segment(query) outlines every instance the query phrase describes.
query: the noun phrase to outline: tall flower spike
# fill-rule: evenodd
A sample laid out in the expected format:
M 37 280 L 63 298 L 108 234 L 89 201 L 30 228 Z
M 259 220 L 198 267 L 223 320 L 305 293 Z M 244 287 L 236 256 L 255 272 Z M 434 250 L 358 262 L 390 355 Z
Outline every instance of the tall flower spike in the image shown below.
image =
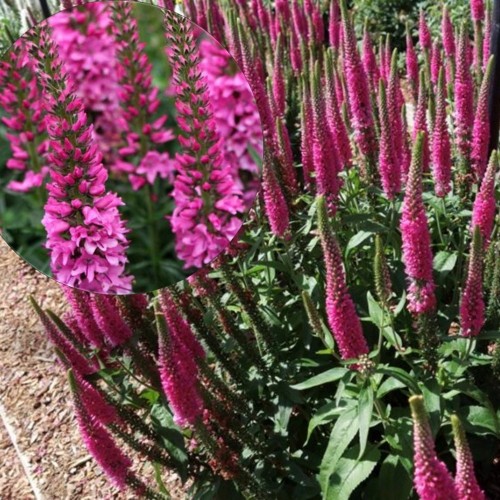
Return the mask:
M 438 81 L 436 101 L 436 114 L 434 126 L 432 133 L 432 169 L 435 185 L 436 196 L 443 197 L 450 191 L 451 175 L 452 170 L 451 159 L 451 151 L 450 140 L 447 123 L 446 104 L 446 93 L 443 70 L 441 67 Z
M 482 180 L 488 159 L 488 148 L 490 133 L 488 106 L 489 92 L 489 87 L 493 64 L 493 56 L 491 56 L 484 74 L 478 98 L 474 120 L 472 134 L 471 163 L 478 181 Z
M 401 110 L 404 104 L 404 99 L 402 95 L 397 66 L 398 58 L 397 49 L 395 49 L 392 54 L 390 66 L 390 71 L 387 89 L 387 107 L 389 116 L 395 160 L 399 163 L 399 173 L 404 167 L 404 159 L 405 137 L 403 128 Z
M 114 166 L 119 170 L 127 173 L 133 189 L 137 190 L 148 184 L 153 185 L 158 177 L 172 181 L 176 162 L 167 154 L 158 152 L 158 146 L 174 140 L 174 133 L 164 125 L 168 117 L 164 114 L 158 117 L 154 117 L 160 106 L 159 92 L 152 82 L 152 66 L 145 51 L 146 44 L 140 41 L 138 24 L 133 14 L 133 4 L 129 2 L 117 2 L 112 5 L 112 17 L 116 39 L 117 74 L 120 85 L 118 94 L 124 120 L 125 136 L 128 142 L 119 151 L 121 158 Z M 138 161 L 133 158 L 139 157 Z
M 118 488 L 124 489 L 129 479 L 131 472 L 132 461 L 124 455 L 103 425 L 89 414 L 74 375 L 70 371 L 69 374 L 70 385 L 78 424 L 84 442 L 89 452 L 94 458 L 110 479 Z
M 495 190 L 495 179 L 498 168 L 498 153 L 493 151 L 485 174 L 482 180 L 481 186 L 476 196 L 473 207 L 471 228 L 479 227 L 486 248 L 488 246 L 494 225 L 496 207 Z
M 302 77 L 301 84 L 302 94 L 300 120 L 301 125 L 300 129 L 301 145 L 301 158 L 304 181 L 307 187 L 313 182 L 313 176 L 314 168 L 312 146 L 310 138 L 313 134 L 314 128 L 311 97 L 311 92 L 308 79 Z
M 48 118 L 48 132 L 51 150 L 47 157 L 50 168 L 51 182 L 46 186 L 49 193 L 42 222 L 47 232 L 46 247 L 49 251 L 52 274 L 56 280 L 64 284 L 95 292 L 108 293 L 129 293 L 133 277 L 125 275 L 126 253 L 129 243 L 126 237 L 127 230 L 117 208 L 124 203 L 115 193 L 106 192 L 105 184 L 107 173 L 101 161 L 102 157 L 93 138 L 93 127 L 87 124 L 87 117 L 81 100 L 74 97 L 74 86 L 66 76 L 54 45 L 50 38 L 50 30 L 46 24 L 37 27 L 31 32 L 32 56 L 37 63 L 37 74 L 43 87 Z
M 460 323 L 462 336 L 469 337 L 477 336 L 480 332 L 485 320 L 485 307 L 483 295 L 483 281 L 482 277 L 483 269 L 483 244 L 480 227 L 475 225 L 474 230 L 469 259 L 467 279 L 461 296 L 460 305 Z
M 433 279 L 433 257 L 431 247 L 431 241 L 424 204 L 422 198 L 422 162 L 425 134 L 421 131 L 416 138 L 412 154 L 412 159 L 408 177 L 402 211 L 401 226 L 403 253 L 406 274 L 409 282 L 408 291 L 408 310 L 414 314 L 423 314 L 433 312 L 436 306 L 435 287 Z
M 409 401 L 413 423 L 414 463 L 414 480 L 415 488 L 419 496 L 420 500 L 457 500 L 459 499 L 453 479 L 445 464 L 438 459 L 432 434 L 422 396 L 416 395 L 409 398 Z
M 340 17 L 340 11 L 339 6 L 337 0 L 330 0 L 329 21 L 329 41 L 330 45 L 334 50 L 338 50 L 340 46 L 340 32 L 341 28 Z
M 417 55 L 414 47 L 413 42 L 409 28 L 407 23 L 406 30 L 406 69 L 407 79 L 411 87 L 414 101 L 417 102 L 419 77 L 418 60 Z
M 474 117 L 473 116 L 473 83 L 468 54 L 468 47 L 469 41 L 465 25 L 462 25 L 459 36 L 458 53 L 456 63 L 455 86 L 454 90 L 455 102 L 455 114 L 454 112 L 456 141 L 459 152 L 465 161 L 468 162 L 470 158 L 470 141 Z
M 432 42 L 429 28 L 427 24 L 423 10 L 420 10 L 419 19 L 419 42 L 422 49 L 427 51 L 430 53 L 432 49 Z
M 435 42 L 433 45 L 431 63 L 431 81 L 433 85 L 437 85 L 439 77 L 439 73 L 442 66 L 441 49 L 439 43 Z
M 202 417 L 204 406 L 198 386 L 199 383 L 197 361 L 185 344 L 167 330 L 165 318 L 156 303 L 155 307 L 157 328 L 159 337 L 159 347 L 158 364 L 162 386 L 174 414 L 174 422 L 181 426 L 192 426 Z
M 341 0 L 340 4 L 341 6 L 343 30 L 343 62 L 349 99 L 348 100 L 352 117 L 352 123 L 355 133 L 355 139 L 361 153 L 368 158 L 373 158 L 377 153 L 377 147 L 374 129 L 374 123 L 370 98 L 368 81 L 358 52 L 356 39 L 351 19 L 346 4 L 345 0 Z M 366 173 L 370 178 L 370 172 Z
M 340 168 L 337 150 L 329 127 L 325 125 L 326 121 L 325 102 L 323 91 L 320 85 L 321 76 L 318 63 L 316 63 L 314 70 L 311 74 L 312 112 L 313 116 L 313 132 L 312 136 L 313 146 L 313 159 L 314 169 L 316 176 L 316 190 L 318 194 L 325 196 L 330 213 L 334 213 L 336 209 L 337 199 L 341 184 L 339 177 Z
M 362 61 L 363 65 L 366 75 L 370 82 L 372 88 L 376 88 L 377 85 L 380 78 L 380 72 L 377 63 L 375 53 L 373 47 L 372 41 L 366 24 L 365 25 L 363 34 L 362 51 Z
M 199 67 L 198 47 L 192 33 L 192 29 L 187 19 L 169 11 L 165 11 L 165 29 L 167 44 L 167 53 L 173 72 L 173 85 L 176 95 L 177 121 L 182 131 L 179 137 L 183 150 L 177 154 L 177 171 L 174 183 L 173 197 L 176 203 L 171 219 L 172 230 L 176 237 L 176 251 L 179 258 L 184 261 L 186 267 L 201 267 L 217 256 L 237 233 L 242 223 L 238 216 L 244 211 L 243 197 L 231 174 L 231 165 L 224 162 L 220 139 L 213 117 L 209 93 Z
M 272 85 L 274 101 L 276 105 L 276 107 L 279 116 L 283 116 L 285 112 L 286 102 L 286 94 L 285 81 L 283 73 L 283 58 L 284 54 L 283 45 L 283 39 L 280 35 L 277 40 L 274 55 L 273 66 Z
M 491 11 L 489 1 L 488 6 L 486 13 L 485 21 L 484 26 L 483 49 L 483 68 L 487 67 L 490 56 L 490 50 L 491 28 Z
M 328 218 L 326 199 L 322 196 L 317 197 L 318 226 L 326 269 L 326 309 L 329 325 L 333 333 L 343 359 L 357 358 L 368 353 L 369 349 L 363 333 L 361 323 L 356 311 L 354 303 L 348 291 L 341 255 L 336 238 L 332 232 Z
M 346 126 L 341 114 L 341 111 L 337 97 L 335 86 L 335 75 L 333 54 L 330 50 L 326 53 L 324 69 L 324 75 L 326 86 L 325 90 L 326 100 L 326 112 L 328 124 L 336 146 L 341 162 L 344 167 L 349 163 L 352 157 L 352 153 L 349 136 L 347 131 Z
M 378 233 L 375 237 L 374 275 L 375 289 L 378 299 L 383 305 L 387 306 L 392 294 L 392 284 L 389 270 L 384 253 L 384 248 L 381 236 Z
M 464 429 L 458 415 L 451 415 L 451 421 L 454 438 L 457 464 L 456 468 L 455 483 L 459 500 L 486 500 L 484 492 L 480 489 L 475 476 L 473 458 L 469 447 Z
M 455 58 L 455 40 L 454 29 L 450 18 L 448 9 L 446 5 L 443 5 L 442 18 L 441 27 L 443 47 L 446 58 Z
M 48 142 L 46 134 L 46 128 L 47 118 L 44 112 L 42 95 L 32 70 L 32 62 L 28 56 L 26 41 L 21 37 L 12 47 L 0 63 L 0 108 L 7 114 L 0 120 L 8 129 L 6 136 L 9 142 L 12 155 L 4 164 L 7 168 L 22 174 L 21 180 L 11 180 L 6 187 L 10 190 L 25 193 L 41 186 L 48 172 L 46 164 L 46 154 L 48 150 Z
M 113 296 L 108 296 L 100 294 L 95 294 L 90 297 L 90 303 L 94 318 L 102 333 L 111 347 L 115 347 L 123 344 L 129 340 L 132 336 L 132 331 L 121 315 L 116 300 Z
M 380 80 L 379 85 L 378 101 L 380 125 L 379 163 L 379 171 L 383 190 L 389 200 L 394 199 L 395 195 L 400 191 L 401 185 L 401 180 L 400 161 L 396 156 L 397 152 L 393 146 L 392 138 L 393 138 L 387 103 L 385 88 L 383 80 Z
M 262 186 L 266 213 L 272 232 L 279 237 L 283 237 L 288 229 L 289 223 L 289 213 L 287 203 L 282 190 L 274 172 L 273 161 L 273 156 L 270 152 L 268 147 L 265 147 L 264 154 L 264 160 Z
M 430 156 L 428 140 L 427 109 L 427 91 L 425 81 L 425 71 L 422 69 L 420 73 L 419 86 L 417 105 L 415 113 L 413 133 L 413 140 L 415 141 L 420 131 L 424 133 L 423 138 L 422 163 L 422 171 L 426 173 L 429 169 L 429 164 Z
M 485 14 L 484 1 L 482 0 L 470 0 L 471 16 L 473 21 L 483 21 Z

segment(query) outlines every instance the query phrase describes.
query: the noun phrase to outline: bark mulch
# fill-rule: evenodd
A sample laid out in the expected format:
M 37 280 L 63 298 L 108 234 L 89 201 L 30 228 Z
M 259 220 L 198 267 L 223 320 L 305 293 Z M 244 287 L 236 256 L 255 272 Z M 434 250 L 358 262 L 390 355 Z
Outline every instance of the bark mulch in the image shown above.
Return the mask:
M 64 371 L 60 367 L 29 302 L 30 293 L 44 307 L 60 313 L 62 305 L 61 292 L 56 282 L 33 269 L 15 254 L 0 237 L 0 496 L 1 500 L 62 499 L 80 500 L 131 499 L 135 497 L 120 492 L 109 483 L 104 475 L 88 454 L 82 442 L 73 413 L 69 391 Z M 175 475 L 169 474 L 164 479 L 173 499 L 187 498 Z M 149 465 L 144 465 L 144 474 L 150 477 Z

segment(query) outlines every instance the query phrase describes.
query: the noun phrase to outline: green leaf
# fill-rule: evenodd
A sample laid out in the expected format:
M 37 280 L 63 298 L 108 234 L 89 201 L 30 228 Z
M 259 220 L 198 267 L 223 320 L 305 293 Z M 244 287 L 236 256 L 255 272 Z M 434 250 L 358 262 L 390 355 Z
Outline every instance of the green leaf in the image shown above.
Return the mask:
M 412 490 L 412 479 L 407 472 L 401 463 L 397 455 L 388 455 L 382 464 L 379 474 L 378 483 L 378 497 L 384 500 L 406 500 L 409 496 Z
M 321 385 L 341 379 L 349 370 L 346 368 L 340 367 L 336 367 L 314 376 L 300 383 L 289 386 L 293 389 L 299 390 L 303 390 L 307 389 Z
M 394 377 L 388 377 L 380 386 L 377 391 L 377 398 L 381 398 L 394 390 L 405 387 L 407 386 L 400 380 Z
M 435 256 L 433 262 L 433 266 L 435 270 L 441 273 L 449 272 L 454 269 L 455 265 L 457 261 L 457 254 L 444 251 L 439 251 Z
M 337 416 L 342 414 L 346 412 L 347 408 L 344 406 L 338 406 L 336 401 L 331 401 L 320 408 L 312 417 L 309 422 L 307 436 L 306 440 L 304 444 L 308 442 L 312 433 L 316 427 L 326 424 L 332 421 Z
M 318 479 L 324 496 L 329 488 L 330 478 L 336 469 L 338 463 L 344 452 L 354 438 L 358 431 L 358 417 L 356 408 L 352 408 L 340 416 L 333 427 L 327 447 L 322 459 L 319 471 Z
M 498 425 L 496 413 L 491 409 L 480 406 L 467 406 L 460 409 L 459 414 L 464 425 L 465 431 L 477 434 L 492 434 L 498 436 Z
M 368 435 L 373 413 L 374 397 L 373 388 L 369 385 L 363 387 L 360 392 L 358 402 L 359 437 L 360 445 L 360 456 L 364 454 L 368 440 Z
M 350 239 L 346 247 L 345 252 L 346 256 L 355 248 L 372 236 L 372 233 L 367 231 L 360 231 Z
M 373 471 L 379 460 L 381 455 L 379 450 L 371 445 L 361 459 L 357 459 L 360 450 L 358 444 L 348 450 L 342 458 L 338 461 L 336 469 L 329 479 L 327 489 L 323 491 L 323 500 L 348 500 L 355 489 L 368 478 Z
M 415 394 L 421 393 L 416 379 L 411 375 L 401 368 L 381 365 L 382 366 L 377 367 L 376 371 L 393 377 L 399 380 Z
M 429 421 L 433 436 L 436 437 L 437 434 L 441 425 L 441 390 L 438 382 L 436 379 L 432 379 L 424 383 L 419 383 L 420 388 L 421 388 L 425 406 L 429 417 Z
M 371 320 L 377 327 L 382 328 L 384 327 L 384 319 L 387 319 L 387 316 L 384 311 L 380 306 L 373 296 L 369 290 L 367 293 L 367 300 L 368 304 L 369 316 Z

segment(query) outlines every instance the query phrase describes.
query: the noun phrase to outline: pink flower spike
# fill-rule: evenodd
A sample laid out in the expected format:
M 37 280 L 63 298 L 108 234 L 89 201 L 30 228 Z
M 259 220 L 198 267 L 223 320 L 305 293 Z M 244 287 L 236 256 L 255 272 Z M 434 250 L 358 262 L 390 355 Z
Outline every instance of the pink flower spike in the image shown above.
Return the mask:
M 422 169 L 423 172 L 427 172 L 429 169 L 430 156 L 428 140 L 427 109 L 427 94 L 425 84 L 424 70 L 422 70 L 420 75 L 417 105 L 415 113 L 413 133 L 413 141 L 415 141 L 419 132 L 423 132 Z
M 456 49 L 455 48 L 455 39 L 454 30 L 449 14 L 448 10 L 446 5 L 443 6 L 441 27 L 443 47 L 446 58 L 454 58 Z
M 454 438 L 457 464 L 456 469 L 455 484 L 458 494 L 458 500 L 486 500 L 486 496 L 479 486 L 474 471 L 474 466 L 473 457 L 470 450 L 462 423 L 457 415 L 451 415 L 451 421 Z
M 393 146 L 392 139 L 393 137 L 387 104 L 385 87 L 382 79 L 379 84 L 378 107 L 379 105 L 380 128 L 379 161 L 379 171 L 383 189 L 388 199 L 391 201 L 400 190 L 401 186 L 401 175 L 399 158 L 396 158 L 396 152 Z
M 447 123 L 445 87 L 443 69 L 441 69 L 438 80 L 436 100 L 436 113 L 434 127 L 432 133 L 432 170 L 435 183 L 435 191 L 437 196 L 444 197 L 451 190 L 451 175 L 452 169 L 450 140 Z
M 419 496 L 420 500 L 457 500 L 459 499 L 453 479 L 445 464 L 439 460 L 436 454 L 434 441 L 429 423 L 428 416 L 424 404 L 424 400 L 422 396 L 410 396 L 409 401 L 413 423 L 414 463 L 414 480 L 415 488 Z
M 491 156 L 486 172 L 482 180 L 480 189 L 476 196 L 473 207 L 471 226 L 471 231 L 476 227 L 479 227 L 486 248 L 489 243 L 494 224 L 496 208 L 495 189 L 495 179 L 498 168 L 498 155 L 495 150 Z
M 326 199 L 322 196 L 317 197 L 318 224 L 326 271 L 326 307 L 328 322 L 339 348 L 342 359 L 358 358 L 368 353 L 369 349 L 363 333 L 361 323 L 356 311 L 354 303 L 347 287 L 340 250 L 336 239 L 331 229 L 328 217 Z
M 286 234 L 289 224 L 289 212 L 285 197 L 273 170 L 272 161 L 272 157 L 267 147 L 264 152 L 264 163 L 262 185 L 266 213 L 272 231 L 277 237 L 282 237 Z
M 433 257 L 431 247 L 431 241 L 425 209 L 422 198 L 422 171 L 423 151 L 425 132 L 419 132 L 416 136 L 403 204 L 402 214 L 400 226 L 402 235 L 403 259 L 405 266 L 405 271 L 409 282 L 408 293 L 408 310 L 415 314 L 422 314 L 434 311 L 436 304 L 436 300 L 434 292 L 433 269 Z
M 481 231 L 480 226 L 475 226 L 474 229 L 469 258 L 468 271 L 466 282 L 461 295 L 460 304 L 460 319 L 461 335 L 465 337 L 476 337 L 480 332 L 485 320 L 485 307 L 483 293 L 483 259 L 484 255 Z
M 482 0 L 470 0 L 471 16 L 473 21 L 477 22 L 482 21 L 484 20 L 485 14 L 484 1 Z
M 484 75 L 479 93 L 473 125 L 472 137 L 471 161 L 477 180 L 481 180 L 484 174 L 486 168 L 488 151 L 489 137 L 490 139 L 488 104 L 490 82 L 493 65 L 493 56 L 491 56 Z
M 425 17 L 423 10 L 420 10 L 419 19 L 419 42 L 422 49 L 430 52 L 432 49 L 432 42 L 429 28 L 426 22 Z

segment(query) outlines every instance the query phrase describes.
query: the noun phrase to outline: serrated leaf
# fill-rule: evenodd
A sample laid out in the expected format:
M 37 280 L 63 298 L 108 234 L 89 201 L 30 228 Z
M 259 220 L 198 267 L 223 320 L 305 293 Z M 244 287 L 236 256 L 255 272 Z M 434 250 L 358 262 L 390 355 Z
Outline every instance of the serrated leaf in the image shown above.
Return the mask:
M 385 314 L 383 310 L 373 296 L 369 290 L 367 293 L 367 300 L 368 306 L 369 316 L 371 320 L 377 327 L 382 328 L 384 327 Z
M 378 490 L 379 498 L 386 500 L 406 500 L 410 495 L 412 488 L 412 479 L 402 465 L 397 455 L 388 455 L 382 464 L 379 474 L 378 483 Z
M 306 440 L 304 444 L 308 442 L 312 433 L 316 427 L 326 424 L 332 421 L 337 416 L 347 411 L 347 408 L 344 406 L 338 406 L 335 400 L 322 406 L 312 417 L 309 422 L 307 436 Z
M 341 415 L 336 422 L 332 430 L 327 447 L 321 462 L 318 478 L 323 494 L 327 492 L 329 488 L 330 477 L 336 469 L 338 463 L 344 452 L 354 438 L 358 431 L 358 420 L 356 408 L 352 408 Z
M 377 398 L 381 398 L 394 390 L 401 388 L 406 387 L 402 381 L 397 379 L 393 377 L 388 377 L 380 386 L 377 391 Z
M 338 462 L 334 473 L 330 476 L 327 488 L 323 493 L 323 500 L 348 500 L 355 489 L 368 478 L 373 471 L 379 460 L 381 455 L 379 450 L 373 446 L 369 447 L 361 459 L 356 459 L 359 455 L 359 446 L 356 445 L 348 450 L 342 458 Z

